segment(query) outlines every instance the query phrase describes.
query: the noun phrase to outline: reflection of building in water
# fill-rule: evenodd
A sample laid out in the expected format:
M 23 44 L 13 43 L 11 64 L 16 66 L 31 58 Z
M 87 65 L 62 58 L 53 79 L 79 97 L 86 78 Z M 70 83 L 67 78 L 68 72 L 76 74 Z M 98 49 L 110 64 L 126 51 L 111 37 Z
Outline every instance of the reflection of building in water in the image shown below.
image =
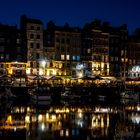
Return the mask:
M 29 140 L 30 138 L 31 137 L 35 139 L 52 138 L 61 137 L 65 138 L 66 137 L 74 138 L 72 137 L 80 137 L 85 139 L 90 138 L 95 138 L 100 137 L 104 138 L 108 136 L 109 130 L 112 124 L 111 124 L 114 118 L 111 116 L 117 115 L 119 110 L 109 107 L 104 108 L 100 107 L 51 107 L 45 110 L 40 110 L 35 108 L 29 107 L 12 107 L 11 109 L 11 113 L 4 119 L 2 120 L 5 120 L 3 127 L 8 129 L 11 128 L 6 126 L 13 126 L 13 130 L 15 131 L 19 128 L 26 128 L 26 140 Z M 126 118 L 124 119 L 130 122 L 134 123 L 134 117 L 136 121 L 139 120 L 140 112 L 140 107 L 136 106 L 128 106 L 124 108 L 124 110 L 123 114 Z M 118 119 L 120 118 L 115 117 Z

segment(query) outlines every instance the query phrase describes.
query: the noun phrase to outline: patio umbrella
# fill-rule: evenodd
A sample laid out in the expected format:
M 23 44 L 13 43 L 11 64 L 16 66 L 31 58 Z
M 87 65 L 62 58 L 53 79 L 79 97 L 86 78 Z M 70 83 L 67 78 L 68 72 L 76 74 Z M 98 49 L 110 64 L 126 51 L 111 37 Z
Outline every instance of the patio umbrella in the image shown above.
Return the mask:
M 62 78 L 60 77 L 53 76 L 48 80 L 62 80 Z
M 38 75 L 32 79 L 35 80 L 46 80 L 48 79 L 42 76 Z

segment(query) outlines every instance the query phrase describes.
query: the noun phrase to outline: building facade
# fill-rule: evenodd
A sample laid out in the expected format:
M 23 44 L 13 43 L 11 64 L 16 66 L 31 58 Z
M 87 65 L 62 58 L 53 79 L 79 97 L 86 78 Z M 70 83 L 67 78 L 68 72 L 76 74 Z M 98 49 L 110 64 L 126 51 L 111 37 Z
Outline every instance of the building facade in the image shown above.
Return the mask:
M 40 67 L 41 69 L 41 62 L 44 58 L 43 41 L 43 24 L 40 20 L 36 19 L 27 18 L 26 16 L 21 16 L 21 35 L 22 43 L 22 47 L 25 48 L 26 55 L 27 59 L 27 73 L 30 74 L 40 74 L 42 73 Z

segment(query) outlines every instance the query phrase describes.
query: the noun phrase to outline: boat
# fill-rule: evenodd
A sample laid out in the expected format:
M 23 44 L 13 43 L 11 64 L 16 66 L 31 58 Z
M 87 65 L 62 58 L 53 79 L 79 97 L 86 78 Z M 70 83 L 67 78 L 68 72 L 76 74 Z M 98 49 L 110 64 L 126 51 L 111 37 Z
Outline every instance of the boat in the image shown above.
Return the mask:
M 121 99 L 124 100 L 122 99 L 127 99 L 132 100 L 139 101 L 139 94 L 138 93 L 133 91 L 134 90 L 129 90 L 125 89 L 125 91 L 120 93 Z
M 82 89 L 77 90 L 73 89 L 70 87 L 65 87 L 64 91 L 62 91 L 61 96 L 61 103 L 85 103 L 91 101 L 91 97 L 92 97 L 90 92 L 85 92 L 87 91 L 83 89 L 81 90 Z
M 1 86 L 0 96 L 0 100 L 13 100 L 17 98 L 16 95 L 13 94 L 11 90 L 12 89 L 6 86 L 2 87 Z
M 49 93 L 49 88 L 45 87 L 37 87 L 29 91 L 30 97 L 30 101 L 35 104 L 42 105 L 51 104 L 52 100 L 52 96 L 50 92 Z

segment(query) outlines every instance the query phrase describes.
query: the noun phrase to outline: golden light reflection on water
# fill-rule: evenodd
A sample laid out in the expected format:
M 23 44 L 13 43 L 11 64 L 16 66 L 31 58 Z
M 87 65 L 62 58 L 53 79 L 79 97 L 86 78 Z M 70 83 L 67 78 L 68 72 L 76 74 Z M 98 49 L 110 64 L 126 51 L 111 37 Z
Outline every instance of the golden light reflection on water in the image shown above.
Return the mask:
M 45 132 L 47 133 L 51 131 L 52 132 L 59 131 L 59 137 L 69 137 L 77 135 L 77 136 L 81 134 L 81 130 L 88 130 L 91 134 L 91 136 L 99 135 L 104 137 L 105 135 L 106 137 L 109 132 L 109 128 L 111 127 L 113 121 L 117 121 L 112 117 L 115 115 L 126 117 L 131 123 L 135 124 L 139 122 L 140 120 L 140 116 L 139 105 L 133 105 L 129 106 L 125 106 L 120 109 L 121 108 L 111 107 L 103 107 L 99 106 L 89 107 L 71 107 L 73 106 L 67 107 L 51 107 L 48 109 L 43 109 L 43 110 L 28 106 L 29 107 L 23 107 L 25 106 L 20 107 L 18 106 L 12 107 L 10 112 L 7 114 L 5 118 L 3 118 L 3 123 L 1 127 L 0 125 L 0 128 L 5 129 L 12 129 L 16 131 L 16 129 L 26 128 L 27 132 L 37 133 L 35 132 L 41 133 Z

